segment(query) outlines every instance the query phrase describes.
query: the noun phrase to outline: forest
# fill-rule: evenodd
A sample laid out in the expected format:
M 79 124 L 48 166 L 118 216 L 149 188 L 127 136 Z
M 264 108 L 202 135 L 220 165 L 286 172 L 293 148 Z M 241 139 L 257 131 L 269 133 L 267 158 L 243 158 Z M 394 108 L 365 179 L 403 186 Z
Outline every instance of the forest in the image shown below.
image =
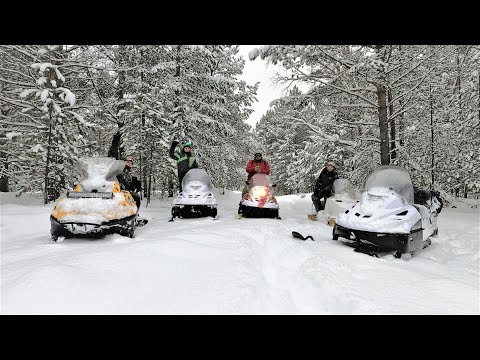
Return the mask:
M 149 201 L 152 196 L 172 196 L 177 181 L 175 161 L 169 158 L 168 151 L 172 140 L 190 140 L 200 166 L 211 176 L 214 187 L 240 191 L 246 178 L 245 165 L 257 149 L 262 149 L 271 167 L 271 175 L 281 195 L 312 191 L 315 180 L 329 159 L 335 161 L 341 177 L 349 179 L 361 189 L 367 176 L 379 165 L 395 164 L 407 168 L 416 186 L 464 197 L 479 197 L 480 45 L 265 45 L 251 51 L 247 60 L 238 55 L 240 45 L 0 45 L 0 192 L 37 193 L 48 203 L 72 186 L 78 174 L 74 164 L 78 158 L 100 155 L 121 159 L 132 154 L 136 160 L 135 171 L 142 183 L 143 195 Z M 248 84 L 240 78 L 246 62 L 257 59 L 280 66 L 285 70 L 274 79 L 285 86 L 287 95 L 275 100 L 253 130 L 246 122 L 252 112 L 251 106 L 256 101 L 258 83 Z

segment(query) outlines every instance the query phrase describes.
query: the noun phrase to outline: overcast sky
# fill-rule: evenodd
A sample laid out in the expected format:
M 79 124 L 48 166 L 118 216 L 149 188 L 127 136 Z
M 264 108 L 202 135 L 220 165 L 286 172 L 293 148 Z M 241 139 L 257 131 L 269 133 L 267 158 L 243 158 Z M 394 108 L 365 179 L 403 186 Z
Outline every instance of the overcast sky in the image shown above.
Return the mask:
M 257 93 L 258 102 L 255 102 L 252 106 L 254 111 L 247 122 L 253 127 L 255 127 L 255 125 L 266 112 L 269 108 L 269 103 L 273 100 L 281 97 L 283 88 L 281 85 L 273 83 L 272 78 L 280 67 L 272 65 L 267 65 L 267 62 L 258 58 L 253 61 L 249 61 L 248 54 L 252 49 L 260 47 L 265 45 L 240 45 L 240 50 L 239 54 L 245 58 L 246 62 L 243 75 L 239 78 L 245 80 L 248 84 L 252 85 L 256 82 L 260 82 Z

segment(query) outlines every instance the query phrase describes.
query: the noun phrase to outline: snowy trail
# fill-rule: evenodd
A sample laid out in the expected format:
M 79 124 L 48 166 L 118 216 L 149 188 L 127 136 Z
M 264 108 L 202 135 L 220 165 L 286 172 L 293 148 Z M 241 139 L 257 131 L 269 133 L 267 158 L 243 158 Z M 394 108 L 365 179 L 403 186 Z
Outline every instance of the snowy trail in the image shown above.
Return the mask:
M 444 209 L 439 218 L 439 235 L 428 248 L 411 258 L 395 259 L 391 254 L 378 259 L 357 253 L 340 242 L 330 240 L 332 228 L 325 223 L 308 221 L 306 215 L 312 205 L 309 196 L 291 195 L 279 197 L 281 219 L 236 219 L 239 194 L 229 192 L 215 195 L 219 201 L 219 219 L 180 219 L 170 222 L 170 199 L 154 200 L 146 209 L 142 204 L 142 214 L 151 220 L 147 225 L 137 229 L 134 240 L 114 234 L 98 240 L 71 239 L 55 244 L 49 238 L 49 217 L 52 206 L 1 203 L 1 314 L 320 314 L 479 314 L 479 211 L 468 206 Z M 314 237 L 315 241 L 302 241 L 291 238 L 292 230 Z

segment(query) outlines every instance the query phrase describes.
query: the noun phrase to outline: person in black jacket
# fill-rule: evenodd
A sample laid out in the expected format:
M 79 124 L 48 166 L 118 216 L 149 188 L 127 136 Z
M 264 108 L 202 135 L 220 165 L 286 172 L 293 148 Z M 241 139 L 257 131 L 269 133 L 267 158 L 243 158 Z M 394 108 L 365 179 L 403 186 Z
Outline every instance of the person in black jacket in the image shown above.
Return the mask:
M 339 178 L 335 165 L 333 161 L 329 160 L 317 179 L 312 196 L 311 197 L 317 213 L 321 210 L 324 210 L 324 206 L 321 202 L 322 197 L 326 199 L 332 195 L 333 182 Z
M 133 156 L 129 155 L 124 158 L 125 166 L 124 171 L 120 174 L 116 176 L 120 184 L 121 189 L 125 190 L 130 192 L 136 203 L 138 210 L 140 207 L 140 195 L 138 194 L 141 190 L 141 182 L 134 175 L 133 177 L 131 173 L 134 161 Z
M 177 166 L 179 182 L 179 188 L 181 193 L 182 189 L 182 181 L 185 175 L 190 169 L 194 168 L 198 168 L 197 158 L 191 153 L 191 142 L 187 140 L 183 144 L 182 150 L 179 152 L 175 152 L 175 149 L 179 142 L 177 140 L 173 140 L 170 149 L 169 154 L 171 158 L 177 161 Z

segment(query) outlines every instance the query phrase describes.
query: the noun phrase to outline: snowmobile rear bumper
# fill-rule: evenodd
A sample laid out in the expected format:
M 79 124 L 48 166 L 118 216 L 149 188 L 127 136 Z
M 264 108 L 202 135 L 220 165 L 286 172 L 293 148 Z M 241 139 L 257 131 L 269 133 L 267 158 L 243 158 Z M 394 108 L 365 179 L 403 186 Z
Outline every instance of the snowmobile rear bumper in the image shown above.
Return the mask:
M 210 216 L 215 217 L 217 214 L 217 209 L 216 205 L 174 205 L 172 208 L 172 217 L 192 218 L 196 218 Z
M 136 214 L 119 220 L 114 220 L 100 224 L 69 222 L 62 223 L 58 222 L 56 218 L 50 215 L 51 227 L 51 234 L 53 238 L 64 237 L 100 237 L 109 234 L 117 233 L 126 236 L 133 236 L 135 225 L 135 220 Z
M 254 207 L 250 206 L 240 205 L 238 210 L 238 214 L 240 214 L 244 217 L 257 218 L 277 218 L 279 214 L 279 209 L 275 208 L 262 208 Z
M 412 252 L 421 244 L 423 239 L 422 228 L 420 228 L 413 230 L 409 234 L 401 233 L 380 233 L 349 229 L 336 224 L 334 227 L 333 234 L 334 238 L 342 237 L 349 240 L 356 242 L 359 247 L 364 246 L 371 248 L 373 243 L 374 247 L 378 247 L 378 251 L 399 251 L 402 253 Z

